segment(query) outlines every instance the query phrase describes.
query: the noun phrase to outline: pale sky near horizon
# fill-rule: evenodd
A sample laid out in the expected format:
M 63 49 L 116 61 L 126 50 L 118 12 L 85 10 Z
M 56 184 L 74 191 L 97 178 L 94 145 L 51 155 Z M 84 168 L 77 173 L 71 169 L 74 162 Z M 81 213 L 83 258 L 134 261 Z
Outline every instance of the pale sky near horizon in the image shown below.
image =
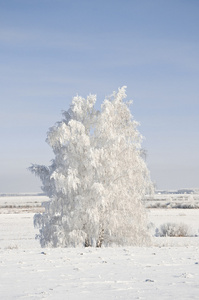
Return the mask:
M 99 1 L 85 0 L 0 0 L 0 131 L 1 141 L 0 172 L 0 193 L 40 192 L 40 181 L 26 170 L 33 163 L 49 165 L 54 154 L 45 142 L 47 130 L 62 118 L 61 112 L 68 109 L 72 99 L 77 93 L 85 97 L 90 93 L 98 94 L 97 107 L 100 107 L 104 97 L 126 84 L 128 100 L 133 99 L 132 112 L 135 119 L 141 123 L 139 130 L 145 138 L 143 146 L 147 151 L 147 163 L 151 173 L 151 177 L 158 189 L 174 189 L 199 187 L 199 0 L 103 0 Z

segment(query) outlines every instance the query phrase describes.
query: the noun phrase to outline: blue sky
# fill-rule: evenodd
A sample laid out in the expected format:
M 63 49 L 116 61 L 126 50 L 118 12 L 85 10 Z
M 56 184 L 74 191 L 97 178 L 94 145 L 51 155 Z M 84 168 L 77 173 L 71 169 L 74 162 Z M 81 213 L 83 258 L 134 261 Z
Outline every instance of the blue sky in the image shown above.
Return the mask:
M 199 1 L 195 0 L 109 0 L 103 1 L 83 0 L 0 0 L 0 128 L 1 144 L 0 193 L 29 192 L 40 192 L 40 181 L 26 170 L 33 163 L 49 165 L 54 154 L 45 142 L 47 129 L 62 118 L 61 112 L 68 109 L 72 99 L 77 94 L 86 97 L 90 92 L 98 95 L 98 108 L 106 96 L 126 84 L 128 99 L 133 99 L 132 113 L 135 119 L 141 123 L 139 130 L 146 137 L 142 145 L 147 151 L 147 163 L 151 173 L 151 177 L 158 189 L 173 189 L 199 187 Z

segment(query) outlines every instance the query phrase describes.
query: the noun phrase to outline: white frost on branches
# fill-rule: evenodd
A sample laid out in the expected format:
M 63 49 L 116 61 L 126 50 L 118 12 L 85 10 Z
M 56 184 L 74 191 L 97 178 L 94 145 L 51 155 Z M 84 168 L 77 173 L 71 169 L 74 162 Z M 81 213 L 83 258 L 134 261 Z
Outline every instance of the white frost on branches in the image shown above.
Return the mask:
M 96 95 L 90 95 L 85 99 L 78 96 L 74 97 L 70 109 L 63 113 L 64 119 L 49 130 L 47 137 L 47 141 L 54 151 L 55 157 L 50 167 L 35 165 L 29 168 L 32 172 L 39 176 L 43 184 L 43 189 L 50 199 L 45 206 L 45 212 L 41 214 L 36 214 L 34 218 L 34 224 L 40 228 L 39 239 L 42 247 L 108 246 L 115 245 L 146 245 L 150 239 L 147 229 L 146 213 L 141 201 L 145 195 L 151 191 L 152 187 L 148 170 L 142 155 L 141 143 L 142 138 L 137 129 L 138 124 L 133 118 L 129 109 L 130 103 L 123 101 L 126 97 L 125 91 L 126 87 L 122 87 L 102 104 L 101 112 L 97 112 L 94 107 L 96 100 Z

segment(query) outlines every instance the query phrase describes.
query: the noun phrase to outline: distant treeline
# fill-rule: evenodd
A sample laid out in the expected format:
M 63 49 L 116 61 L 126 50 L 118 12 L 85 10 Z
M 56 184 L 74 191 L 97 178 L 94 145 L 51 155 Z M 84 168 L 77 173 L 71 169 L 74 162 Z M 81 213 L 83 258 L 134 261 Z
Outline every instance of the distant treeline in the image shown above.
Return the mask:
M 1 195 L 0 193 L 0 197 L 9 197 L 7 196 L 11 197 L 15 197 L 18 196 L 16 197 L 21 196 L 19 197 L 28 196 L 46 196 L 45 193 L 2 193 Z

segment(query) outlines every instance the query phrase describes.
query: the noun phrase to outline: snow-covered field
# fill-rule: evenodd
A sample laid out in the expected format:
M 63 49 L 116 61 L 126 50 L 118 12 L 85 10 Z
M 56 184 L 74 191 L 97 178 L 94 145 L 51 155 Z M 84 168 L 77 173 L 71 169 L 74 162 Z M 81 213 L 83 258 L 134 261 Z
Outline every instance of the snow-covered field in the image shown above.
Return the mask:
M 16 197 L 0 197 L 0 299 L 130 299 L 199 299 L 199 209 L 152 209 L 148 210 L 150 230 L 153 236 L 152 247 L 88 248 L 42 249 L 34 237 L 37 231 L 33 226 L 33 216 L 36 211 L 43 211 L 39 204 L 45 199 L 33 198 L 29 195 L 20 200 Z M 155 236 L 161 225 L 169 222 L 177 224 L 185 224 L 189 228 L 188 237 L 165 237 Z

